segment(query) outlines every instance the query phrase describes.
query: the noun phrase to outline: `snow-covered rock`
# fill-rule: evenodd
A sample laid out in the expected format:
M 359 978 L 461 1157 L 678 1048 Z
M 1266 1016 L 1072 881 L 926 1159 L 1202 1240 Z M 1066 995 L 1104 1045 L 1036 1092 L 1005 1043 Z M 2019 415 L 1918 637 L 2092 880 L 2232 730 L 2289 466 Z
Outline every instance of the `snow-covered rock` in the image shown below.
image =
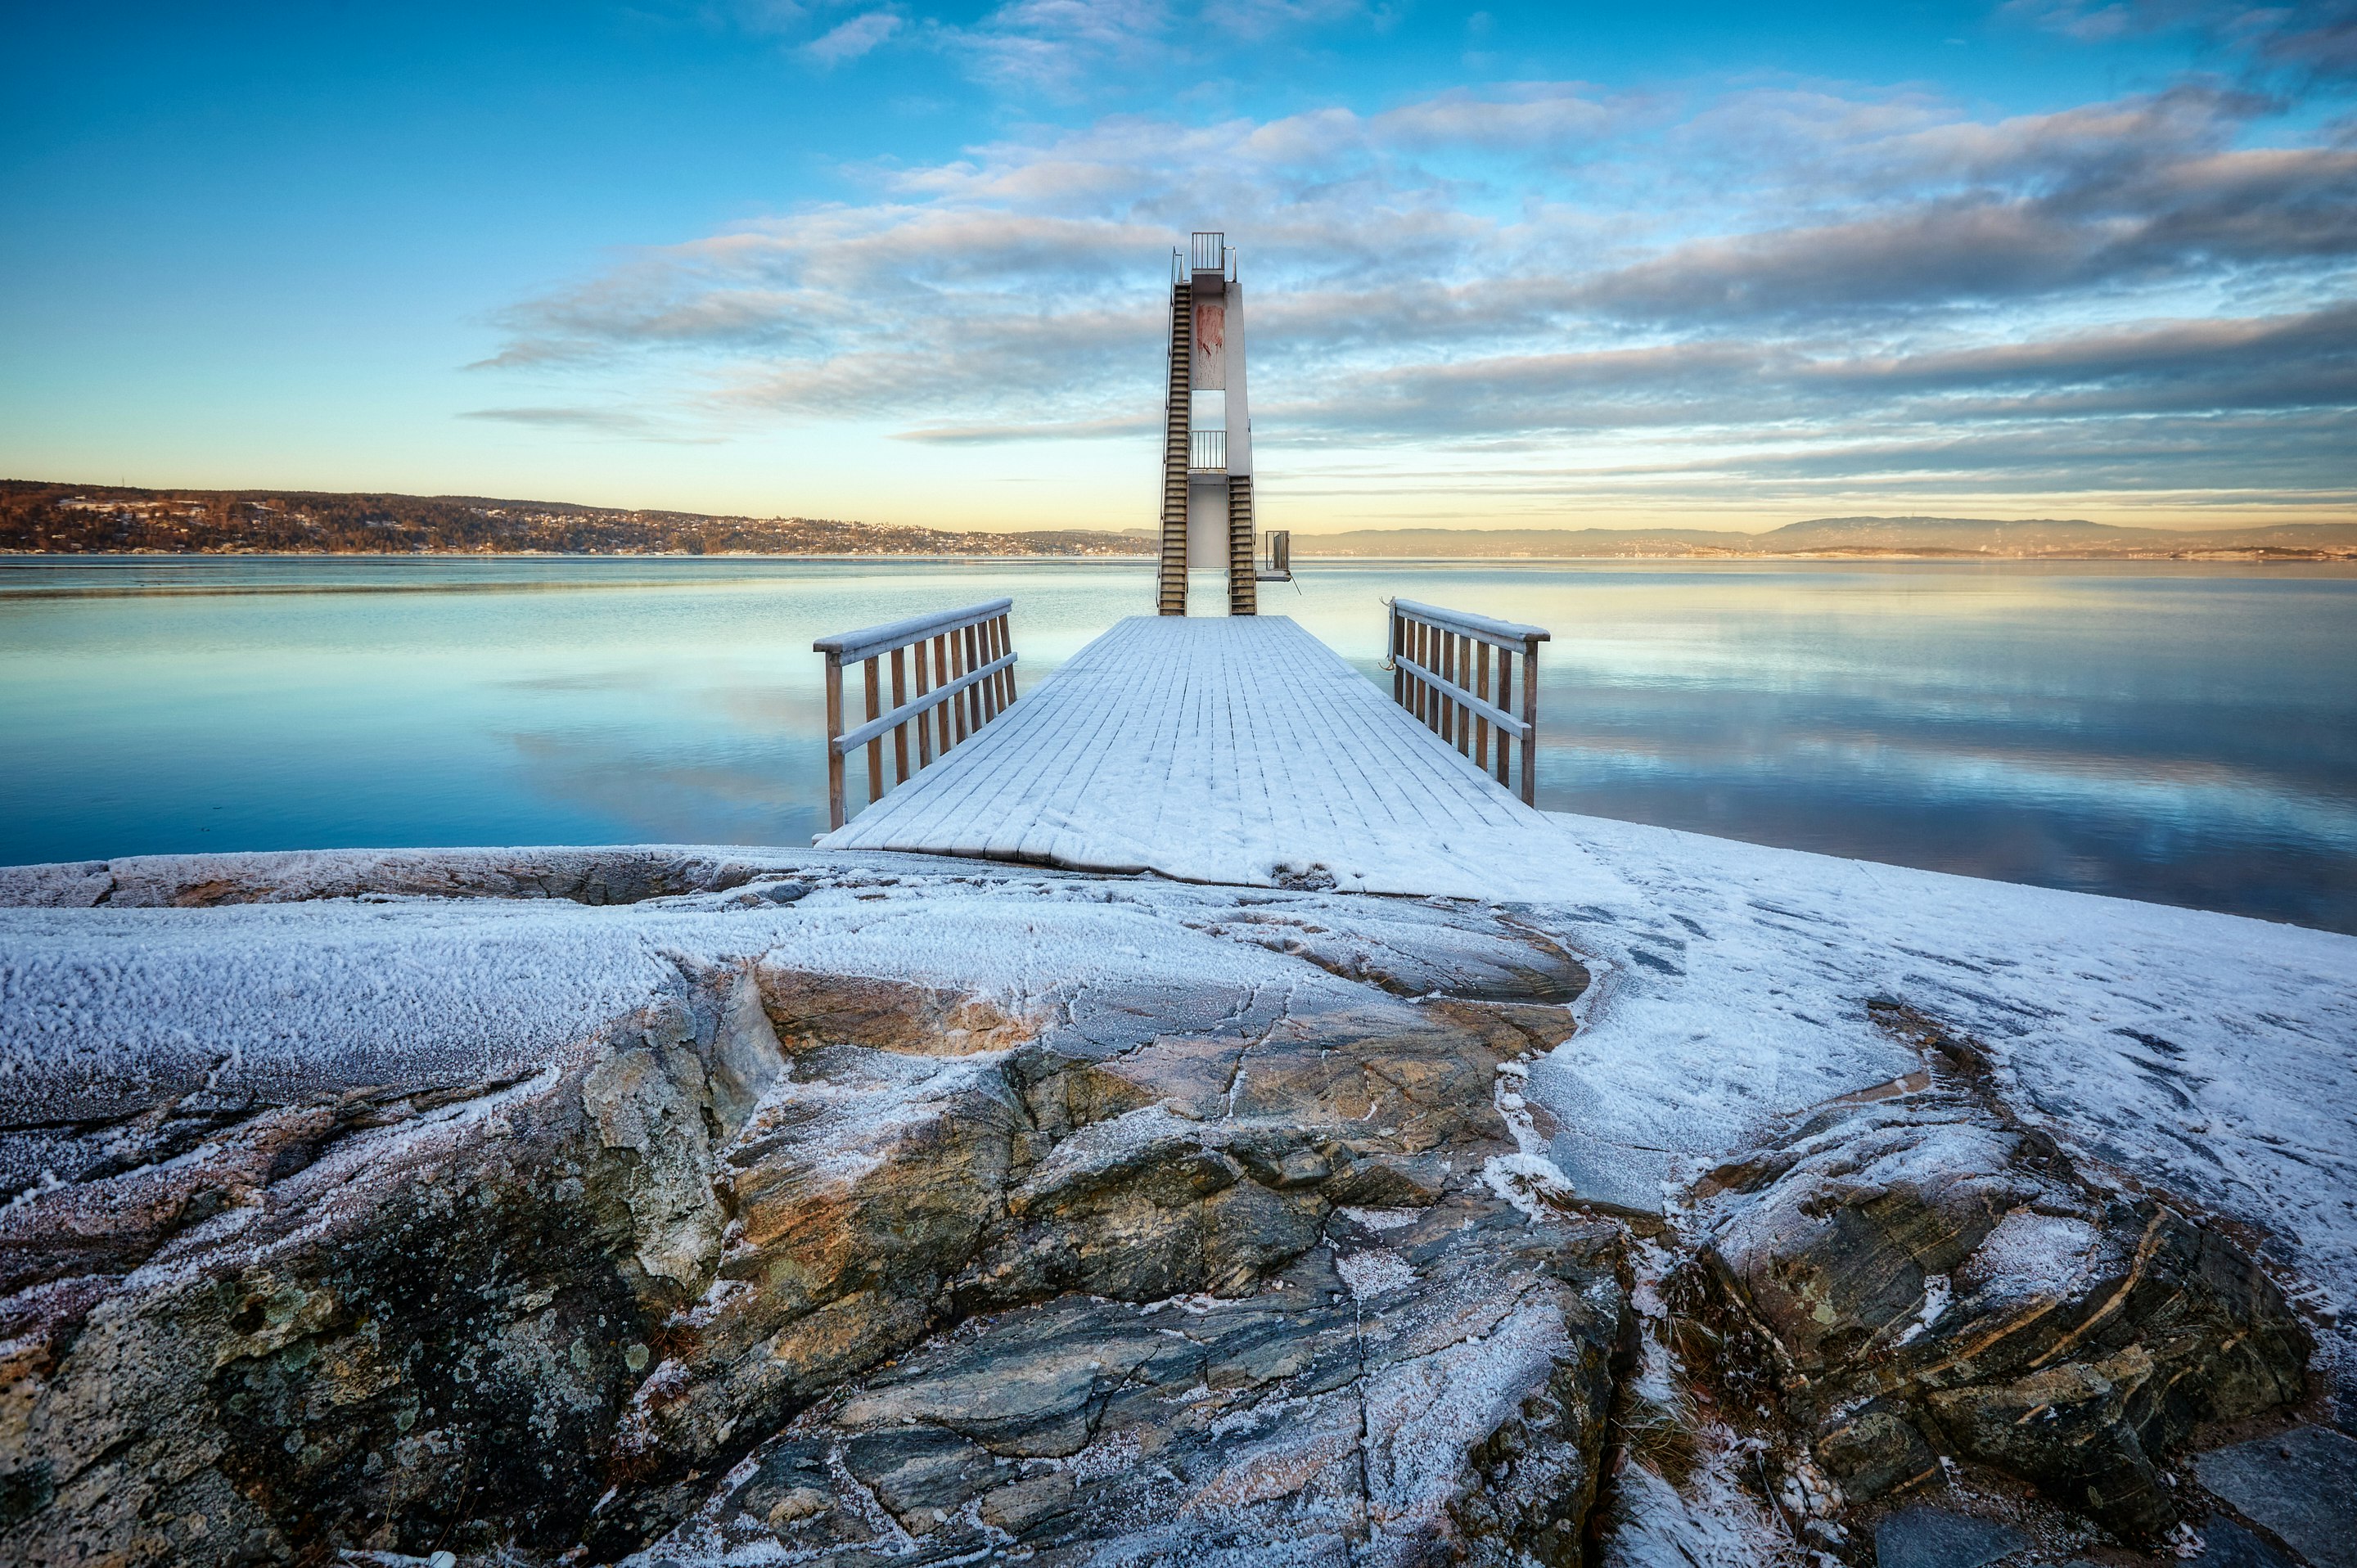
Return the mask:
M 1885 1007 L 1886 1021 L 1929 1047 L 1923 1069 L 1883 1094 L 1838 1101 L 1706 1180 L 1698 1219 L 1708 1230 L 1684 1294 L 1722 1335 L 1718 1373 L 1747 1400 L 1774 1400 L 1813 1443 L 1814 1459 L 1862 1502 L 1937 1475 L 1937 1453 L 1976 1460 L 2030 1481 L 2132 1540 L 2156 1541 L 2179 1523 L 2181 1508 L 2160 1467 L 2201 1423 L 2243 1420 L 2302 1400 L 2310 1338 L 2273 1283 L 2225 1233 L 2149 1197 L 2104 1191 L 2083 1181 L 2050 1137 L 2018 1124 L 1988 1091 L 1980 1054 L 1917 1016 Z
M 1592 1513 L 1605 1563 L 1855 1560 L 1886 1510 L 1994 1466 L 2047 1487 L 2032 1533 L 2055 1553 L 2158 1520 L 2014 1438 L 2068 1422 L 2196 1516 L 2178 1412 L 2148 1408 L 2164 1375 L 2195 1416 L 2286 1398 L 2287 1348 L 2313 1333 L 2319 1370 L 2347 1381 L 2357 1256 L 2357 941 L 2321 933 L 1565 819 L 1622 889 L 1603 901 L 1547 901 L 1544 864 L 1460 868 L 1514 901 L 1209 886 L 881 854 L 682 847 L 201 856 L 0 872 L 0 1558 L 214 1562 L 317 1551 L 722 1560 L 961 1561 L 995 1550 L 1126 1561 L 1571 1557 Z M 1758 1343 L 1714 1364 L 1680 1265 L 1706 1245 Z M 1929 1369 L 1983 1327 L 2005 1343 L 1967 1374 Z
M 1493 910 L 1165 886 L 809 855 L 745 886 L 606 907 L 492 897 L 248 901 L 213 886 L 208 906 L 0 910 L 6 1210 L 0 1212 L 0 1558 L 202 1563 L 350 1552 L 614 1557 L 868 1551 L 919 1561 L 1012 1545 L 1165 1556 L 1178 1541 L 1387 1559 L 1570 1560 L 1597 1490 L 1622 1313 L 1617 1228 L 1567 1214 L 1530 1220 L 1481 1180 L 1485 1162 L 1517 1146 L 1492 1100 L 1500 1064 L 1566 1033 L 1587 975 L 1552 939 Z M 791 900 L 749 897 L 791 870 Z

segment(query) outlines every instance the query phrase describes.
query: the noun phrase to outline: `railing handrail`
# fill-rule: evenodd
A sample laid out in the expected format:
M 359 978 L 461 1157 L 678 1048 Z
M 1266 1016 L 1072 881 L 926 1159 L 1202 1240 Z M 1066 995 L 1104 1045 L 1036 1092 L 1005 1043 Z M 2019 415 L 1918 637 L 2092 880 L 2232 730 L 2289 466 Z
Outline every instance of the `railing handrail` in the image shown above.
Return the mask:
M 1226 252 L 1223 231 L 1195 231 L 1190 235 L 1190 263 L 1194 271 L 1224 271 Z
M 1189 469 L 1196 471 L 1216 471 L 1226 467 L 1226 430 L 1196 429 L 1189 432 Z
M 1196 271 L 1219 272 L 1226 282 L 1234 283 L 1236 276 L 1236 250 L 1224 244 L 1224 231 L 1194 231 L 1197 242 L 1207 236 L 1222 241 L 1217 253 L 1209 256 L 1193 245 L 1187 248 L 1173 247 L 1171 253 L 1171 280 L 1173 284 L 1189 281 Z
M 1530 641 L 1550 641 L 1550 633 L 1544 628 L 1402 599 L 1392 600 L 1394 609 L 1409 617 L 1502 646 L 1519 648 Z
M 855 662 L 984 620 L 1006 612 L 1011 607 L 1011 598 L 1001 598 L 952 610 L 884 624 L 815 639 L 813 650 L 834 655 L 844 662 Z

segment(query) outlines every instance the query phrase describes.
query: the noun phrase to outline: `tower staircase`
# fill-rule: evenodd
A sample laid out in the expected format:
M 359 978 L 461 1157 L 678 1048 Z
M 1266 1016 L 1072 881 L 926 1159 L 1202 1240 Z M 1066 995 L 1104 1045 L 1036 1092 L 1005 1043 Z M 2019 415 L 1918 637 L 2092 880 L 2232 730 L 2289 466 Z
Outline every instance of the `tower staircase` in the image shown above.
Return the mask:
M 1167 616 L 1185 616 L 1187 596 L 1187 541 L 1189 493 L 1193 290 L 1191 281 L 1182 277 L 1173 282 L 1166 411 L 1166 442 L 1157 591 L 1157 613 Z
M 1257 576 L 1251 475 L 1231 475 L 1228 483 L 1228 553 L 1229 615 L 1250 616 L 1257 614 Z

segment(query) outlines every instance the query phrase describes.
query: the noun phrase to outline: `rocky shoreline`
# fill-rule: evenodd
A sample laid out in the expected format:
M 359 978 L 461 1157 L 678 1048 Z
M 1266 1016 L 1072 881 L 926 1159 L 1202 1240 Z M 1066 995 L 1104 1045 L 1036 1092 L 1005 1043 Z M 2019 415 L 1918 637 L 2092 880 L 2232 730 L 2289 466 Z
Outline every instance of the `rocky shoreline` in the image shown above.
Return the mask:
M 1627 955 L 1549 906 L 1209 887 L 898 856 L 615 850 L 233 856 L 0 871 L 0 1012 L 12 1041 L 0 1092 L 0 1558 L 25 1563 L 574 1562 L 1589 1563 L 2340 1563 L 2356 1467 L 2308 1312 L 2263 1235 L 2023 1121 L 1985 1040 L 1908 1000 L 1859 996 L 1860 1022 L 1907 1071 L 1762 1118 L 1745 1144 L 1645 1198 L 1553 1156 L 1628 1136 L 1544 1088 Z

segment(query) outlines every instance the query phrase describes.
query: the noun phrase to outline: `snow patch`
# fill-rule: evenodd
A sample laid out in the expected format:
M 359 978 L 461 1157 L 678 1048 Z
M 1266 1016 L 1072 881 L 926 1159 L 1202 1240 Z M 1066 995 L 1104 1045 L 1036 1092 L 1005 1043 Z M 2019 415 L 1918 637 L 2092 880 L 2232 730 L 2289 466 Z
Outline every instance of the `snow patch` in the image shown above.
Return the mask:
M 1534 1221 L 1550 1219 L 1550 1206 L 1572 1202 L 1577 1195 L 1554 1164 L 1539 1154 L 1519 1153 L 1514 1155 L 1492 1156 L 1485 1162 L 1482 1177 L 1494 1193 Z
M 2087 1268 L 2100 1242 L 2100 1234 L 2093 1225 L 2073 1218 L 2042 1215 L 2024 1208 L 2008 1211 L 1960 1272 L 1969 1284 L 2004 1298 L 2065 1295 Z
M 1924 1282 L 1922 1298 L 1916 1315 L 1893 1343 L 1897 1346 L 1907 1345 L 1929 1331 L 1953 1298 L 1953 1281 L 1947 1273 L 1928 1275 Z
M 1416 1284 L 1418 1276 L 1406 1260 L 1393 1251 L 1378 1248 L 1345 1254 L 1336 1258 L 1336 1268 L 1355 1301 L 1365 1301 Z

